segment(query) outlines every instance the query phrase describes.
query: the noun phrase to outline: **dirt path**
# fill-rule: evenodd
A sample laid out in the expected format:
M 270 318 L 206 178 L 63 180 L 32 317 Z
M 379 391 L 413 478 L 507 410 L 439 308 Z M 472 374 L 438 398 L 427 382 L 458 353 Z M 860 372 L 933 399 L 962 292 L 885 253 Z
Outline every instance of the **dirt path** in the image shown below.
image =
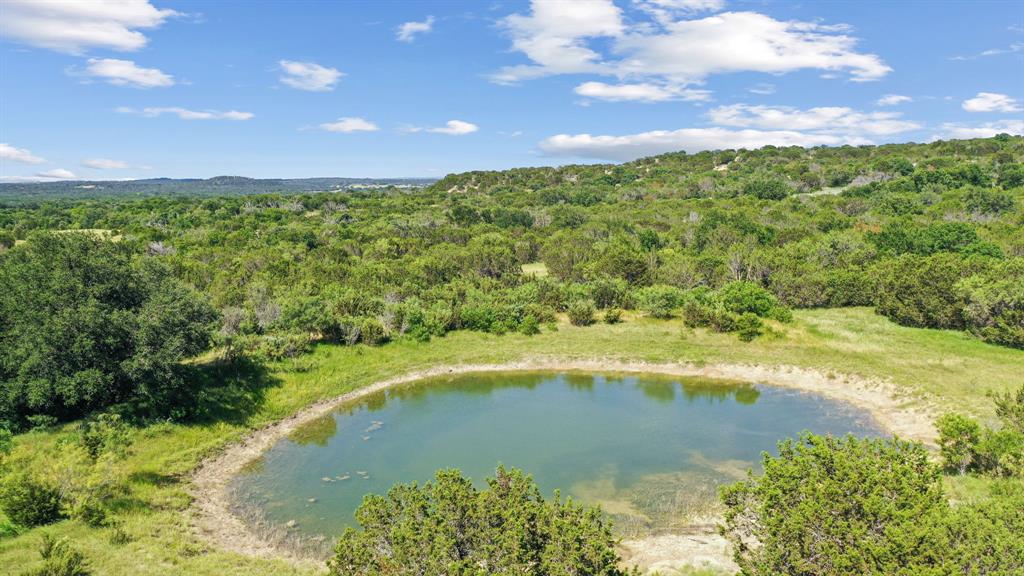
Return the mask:
M 303 425 L 336 410 L 340 405 L 397 385 L 436 376 L 483 372 L 530 370 L 647 373 L 687 377 L 702 377 L 768 384 L 815 393 L 859 407 L 871 413 L 881 427 L 904 439 L 934 443 L 933 413 L 905 390 L 888 382 L 789 366 L 718 365 L 630 362 L 611 359 L 580 360 L 576 359 L 537 358 L 502 364 L 473 364 L 437 367 L 381 381 L 340 396 L 313 404 L 285 419 L 254 431 L 241 441 L 227 446 L 219 453 L 203 461 L 193 473 L 190 491 L 193 497 L 192 523 L 197 533 L 216 547 L 243 554 L 267 558 L 280 558 L 312 566 L 323 564 L 296 556 L 262 537 L 232 512 L 226 488 L 231 478 L 278 441 Z M 669 568 L 695 560 L 710 567 L 728 568 L 732 566 L 724 539 L 708 529 L 695 534 L 656 536 L 622 542 L 627 561 L 645 570 Z

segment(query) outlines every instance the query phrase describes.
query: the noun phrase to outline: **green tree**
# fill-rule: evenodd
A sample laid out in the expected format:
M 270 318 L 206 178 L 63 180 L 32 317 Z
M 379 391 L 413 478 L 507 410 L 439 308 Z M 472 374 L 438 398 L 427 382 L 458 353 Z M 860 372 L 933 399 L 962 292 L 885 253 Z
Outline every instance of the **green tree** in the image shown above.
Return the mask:
M 119 402 L 130 401 L 145 412 L 170 416 L 186 412 L 193 406 L 195 389 L 181 361 L 208 348 L 217 315 L 205 299 L 173 278 L 168 267 L 153 258 L 137 258 L 129 245 L 96 238 L 86 233 L 42 234 L 0 256 L 0 359 L 0 418 L 19 428 L 34 414 L 70 418 Z

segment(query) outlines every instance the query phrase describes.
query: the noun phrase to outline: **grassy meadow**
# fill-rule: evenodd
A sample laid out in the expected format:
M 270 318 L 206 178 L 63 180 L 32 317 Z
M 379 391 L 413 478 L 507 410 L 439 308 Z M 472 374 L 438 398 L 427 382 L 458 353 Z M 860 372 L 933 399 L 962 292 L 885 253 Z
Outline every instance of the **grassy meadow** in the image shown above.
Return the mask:
M 187 484 L 190 471 L 208 455 L 252 429 L 287 416 L 316 401 L 336 396 L 385 378 L 438 365 L 507 362 L 525 358 L 610 359 L 661 362 L 730 363 L 801 366 L 832 373 L 887 378 L 906 390 L 908 404 L 924 401 L 990 419 L 992 409 L 985 392 L 1010 390 L 1024 383 L 1024 351 L 990 345 L 960 332 L 900 327 L 864 308 L 797 310 L 792 324 L 772 324 L 769 334 L 750 343 L 740 342 L 735 335 L 688 329 L 678 320 L 663 321 L 629 315 L 622 324 L 575 327 L 564 321 L 533 337 L 516 334 L 495 335 L 460 330 L 427 343 L 405 340 L 379 347 L 320 345 L 311 354 L 264 369 L 228 370 L 210 361 L 204 376 L 221 384 L 204 394 L 200 420 L 188 424 L 158 423 L 133 431 L 130 455 L 114 464 L 113 474 L 130 486 L 114 509 L 131 541 L 111 544 L 112 528 L 92 528 L 72 519 L 19 534 L 5 533 L 6 519 L 0 517 L 0 574 L 17 574 L 36 565 L 41 533 L 72 537 L 76 547 L 86 555 L 95 575 L 278 575 L 315 573 L 314 569 L 218 551 L 198 537 L 191 528 Z M 66 472 L 72 457 L 66 446 L 76 427 L 75 423 L 16 436 L 13 457 L 19 463 L 59 475 Z M 950 480 L 951 496 L 963 500 L 984 492 L 980 479 Z

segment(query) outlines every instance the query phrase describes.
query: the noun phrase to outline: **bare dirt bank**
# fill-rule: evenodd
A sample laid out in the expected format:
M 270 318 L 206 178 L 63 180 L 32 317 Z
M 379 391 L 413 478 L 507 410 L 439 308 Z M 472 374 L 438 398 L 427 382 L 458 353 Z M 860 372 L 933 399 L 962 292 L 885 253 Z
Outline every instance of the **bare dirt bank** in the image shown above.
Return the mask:
M 607 359 L 578 359 L 536 358 L 501 364 L 472 364 L 436 367 L 381 381 L 337 397 L 315 403 L 287 418 L 257 430 L 202 462 L 192 474 L 190 492 L 194 499 L 191 518 L 194 531 L 218 548 L 252 556 L 283 559 L 300 564 L 322 565 L 315 561 L 300 557 L 256 533 L 251 526 L 233 513 L 227 492 L 230 479 L 279 440 L 303 425 L 332 412 L 343 404 L 391 387 L 430 377 L 478 372 L 539 370 L 550 371 L 578 371 L 662 374 L 685 377 L 701 377 L 769 384 L 815 393 L 859 407 L 873 415 L 878 424 L 901 438 L 933 444 L 935 437 L 932 410 L 922 406 L 918 398 L 911 399 L 907 391 L 889 382 L 789 366 L 731 365 L 697 365 L 682 363 L 653 363 Z M 661 569 L 691 563 L 723 568 L 732 567 L 724 539 L 706 527 L 691 534 L 655 536 L 621 543 L 626 561 L 644 570 Z

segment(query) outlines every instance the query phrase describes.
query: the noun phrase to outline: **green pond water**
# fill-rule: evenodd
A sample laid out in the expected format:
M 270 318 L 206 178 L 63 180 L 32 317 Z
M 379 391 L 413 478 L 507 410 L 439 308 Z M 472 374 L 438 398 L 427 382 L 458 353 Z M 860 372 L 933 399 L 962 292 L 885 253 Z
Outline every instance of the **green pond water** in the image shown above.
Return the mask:
M 368 396 L 310 424 L 279 442 L 232 481 L 232 497 L 238 512 L 265 527 L 290 525 L 292 535 L 332 540 L 347 526 L 355 525 L 353 514 L 366 493 L 385 493 L 394 482 L 427 481 L 439 468 L 456 467 L 481 485 L 500 462 L 530 472 L 547 496 L 557 489 L 585 502 L 598 504 L 613 518 L 618 534 L 626 536 L 672 531 L 717 511 L 717 487 L 743 477 L 748 468 L 758 469 L 761 452 L 774 450 L 777 440 L 805 431 L 878 437 L 883 432 L 867 413 L 820 396 L 765 385 L 724 383 L 720 381 L 606 374 L 486 373 L 425 380 Z

